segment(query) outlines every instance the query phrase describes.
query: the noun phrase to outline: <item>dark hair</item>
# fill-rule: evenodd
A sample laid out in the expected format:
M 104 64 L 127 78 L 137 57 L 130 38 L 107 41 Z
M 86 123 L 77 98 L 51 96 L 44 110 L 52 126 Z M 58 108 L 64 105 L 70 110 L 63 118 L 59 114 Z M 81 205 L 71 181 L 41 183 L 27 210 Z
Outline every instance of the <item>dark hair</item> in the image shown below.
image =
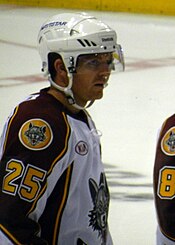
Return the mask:
M 54 81 L 56 75 L 56 71 L 54 65 L 55 60 L 60 59 L 62 59 L 60 55 L 57 53 L 52 52 L 48 54 L 48 70 L 50 74 L 53 81 Z

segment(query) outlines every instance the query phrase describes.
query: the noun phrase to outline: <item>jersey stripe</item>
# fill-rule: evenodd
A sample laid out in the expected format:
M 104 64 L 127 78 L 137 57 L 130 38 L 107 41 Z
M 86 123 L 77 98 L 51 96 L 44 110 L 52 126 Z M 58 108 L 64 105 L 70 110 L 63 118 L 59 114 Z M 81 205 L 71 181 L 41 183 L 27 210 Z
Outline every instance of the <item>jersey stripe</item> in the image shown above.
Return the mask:
M 10 232 L 9 234 L 9 231 L 4 227 L 0 224 L 0 228 L 3 232 L 4 233 L 5 233 L 8 238 L 9 239 L 16 245 L 21 245 L 21 243 L 15 238 L 13 236 Z
M 162 234 L 164 234 L 164 236 L 173 241 L 175 241 L 175 238 L 171 237 L 172 236 L 167 235 L 161 227 L 160 225 L 159 229 L 161 230 Z
M 47 183 L 46 183 L 40 192 L 38 196 L 33 203 L 31 208 L 30 209 L 27 214 L 27 216 L 36 208 L 37 202 L 41 197 L 44 193 L 47 188 Z
M 62 214 L 66 203 L 69 191 L 70 182 L 71 178 L 71 175 L 73 167 L 73 163 L 68 167 L 66 175 L 66 179 L 64 188 L 64 192 L 61 204 L 59 208 L 58 213 L 56 219 L 55 230 L 54 228 L 53 243 L 51 244 L 56 244 L 58 237 L 58 229 L 60 225 L 61 219 Z
M 66 134 L 64 147 L 62 151 L 53 162 L 50 169 L 49 168 L 48 175 L 51 173 L 54 166 L 64 155 L 67 151 L 68 146 L 68 142 L 70 134 L 70 126 L 68 122 L 67 118 L 64 112 L 62 112 L 63 117 L 65 121 L 67 127 L 66 132 L 67 132 Z

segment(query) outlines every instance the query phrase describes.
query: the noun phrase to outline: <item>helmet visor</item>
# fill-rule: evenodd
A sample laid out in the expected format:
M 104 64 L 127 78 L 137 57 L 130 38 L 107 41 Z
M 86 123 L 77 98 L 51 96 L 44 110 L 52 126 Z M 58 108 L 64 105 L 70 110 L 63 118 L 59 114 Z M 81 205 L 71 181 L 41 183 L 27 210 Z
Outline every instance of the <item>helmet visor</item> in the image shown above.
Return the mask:
M 114 70 L 120 72 L 125 70 L 125 65 L 123 51 L 121 45 L 117 45 L 116 50 L 117 51 L 113 52 L 113 58 Z
M 124 71 L 124 62 L 123 53 L 122 49 L 120 45 L 117 45 L 117 47 L 115 51 L 113 52 L 102 53 L 88 54 L 79 55 L 77 59 L 76 65 L 76 69 L 82 67 L 87 70 L 93 71 L 104 70 L 110 74 L 113 71 L 118 71 L 116 72 Z

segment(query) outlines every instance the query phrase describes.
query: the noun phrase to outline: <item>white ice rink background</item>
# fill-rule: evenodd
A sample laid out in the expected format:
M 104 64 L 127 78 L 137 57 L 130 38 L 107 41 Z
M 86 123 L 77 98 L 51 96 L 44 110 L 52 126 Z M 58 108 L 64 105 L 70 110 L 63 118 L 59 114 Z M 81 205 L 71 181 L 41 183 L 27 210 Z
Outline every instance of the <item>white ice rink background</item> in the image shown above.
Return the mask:
M 126 66 L 126 72 L 113 75 L 105 91 L 103 99 L 95 103 L 89 110 L 96 123 L 97 127 L 103 134 L 101 139 L 103 158 L 111 192 L 109 223 L 115 245 L 155 245 L 156 218 L 153 201 L 152 178 L 157 132 L 163 121 L 169 116 L 175 112 L 175 17 L 157 16 L 102 12 L 89 12 L 99 17 L 115 29 L 118 35 L 118 41 L 124 49 Z M 2 131 L 3 125 L 13 106 L 15 105 L 29 94 L 49 85 L 43 78 L 40 71 L 41 63 L 36 47 L 36 41 L 38 30 L 47 17 L 68 10 L 4 6 L 0 6 L 0 134 Z

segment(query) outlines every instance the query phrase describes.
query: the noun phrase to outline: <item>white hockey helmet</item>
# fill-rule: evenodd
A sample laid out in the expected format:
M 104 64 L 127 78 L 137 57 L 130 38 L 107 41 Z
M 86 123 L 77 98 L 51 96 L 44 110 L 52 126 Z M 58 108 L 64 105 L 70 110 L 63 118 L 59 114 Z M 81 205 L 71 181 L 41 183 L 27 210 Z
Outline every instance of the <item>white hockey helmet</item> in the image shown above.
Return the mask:
M 69 97 L 74 97 L 71 90 L 72 84 L 72 75 L 76 70 L 76 64 L 78 56 L 85 54 L 93 54 L 113 52 L 116 63 L 121 67 L 121 70 L 124 70 L 124 64 L 123 53 L 120 45 L 117 44 L 117 39 L 116 32 L 104 23 L 98 20 L 93 16 L 83 13 L 62 13 L 52 17 L 45 22 L 42 26 L 39 32 L 38 39 L 38 47 L 39 51 L 42 61 L 42 69 L 47 76 L 48 74 L 50 82 L 53 86 L 62 91 Z M 61 56 L 67 70 L 69 78 L 69 83 L 68 87 L 64 88 L 57 85 L 52 80 L 49 75 L 48 68 L 48 54 L 52 52 L 57 53 Z M 74 104 L 74 100 L 72 100 L 72 104 Z

